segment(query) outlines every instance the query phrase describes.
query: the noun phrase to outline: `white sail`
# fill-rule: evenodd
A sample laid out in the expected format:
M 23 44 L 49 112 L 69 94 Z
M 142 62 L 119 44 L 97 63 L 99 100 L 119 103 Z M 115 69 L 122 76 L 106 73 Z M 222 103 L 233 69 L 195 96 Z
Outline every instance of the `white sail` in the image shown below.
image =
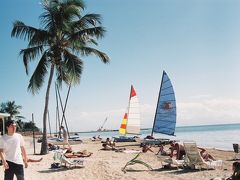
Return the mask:
M 126 129 L 126 134 L 140 134 L 140 116 L 139 103 L 138 98 L 134 89 L 132 85 L 131 87 L 129 103 L 128 112 L 127 126 Z

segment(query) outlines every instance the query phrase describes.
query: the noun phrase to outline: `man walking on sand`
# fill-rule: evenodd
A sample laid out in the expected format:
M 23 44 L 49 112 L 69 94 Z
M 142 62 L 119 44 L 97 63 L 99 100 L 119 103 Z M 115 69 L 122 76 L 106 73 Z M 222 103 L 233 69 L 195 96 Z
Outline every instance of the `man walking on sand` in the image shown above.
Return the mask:
M 24 140 L 21 134 L 16 133 L 16 125 L 15 121 L 9 119 L 6 123 L 7 134 L 4 134 L 0 139 L 0 156 L 2 160 L 3 166 L 5 170 L 4 176 L 4 180 L 13 180 L 15 174 L 17 178 L 17 180 L 24 180 L 24 170 L 23 165 L 24 165 L 26 169 L 28 167 L 27 156 L 26 151 L 24 145 Z

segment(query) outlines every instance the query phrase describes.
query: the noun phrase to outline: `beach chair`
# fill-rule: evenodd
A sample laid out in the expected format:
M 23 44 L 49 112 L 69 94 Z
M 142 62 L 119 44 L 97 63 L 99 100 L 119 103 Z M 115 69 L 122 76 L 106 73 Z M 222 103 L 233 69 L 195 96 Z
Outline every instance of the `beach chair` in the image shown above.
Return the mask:
M 208 170 L 210 168 L 222 167 L 222 160 L 210 161 L 205 161 L 201 156 L 197 146 L 195 142 L 184 142 L 184 148 L 186 153 L 186 157 L 184 157 L 188 160 L 185 160 L 186 164 L 190 167 L 194 169 L 198 166 L 199 166 L 201 170 L 203 166 L 206 166 Z
M 185 165 L 185 161 L 183 160 L 177 160 L 174 158 L 172 158 L 168 157 L 170 158 L 166 158 L 162 161 L 168 165 L 166 166 L 170 166 L 169 167 L 173 165 L 177 167 L 178 170 L 180 166 L 181 167 L 183 168 Z
M 55 151 L 54 155 L 53 159 L 54 157 L 54 161 L 60 161 L 58 162 L 62 165 L 63 163 L 65 167 L 69 167 L 70 168 L 74 166 L 74 167 L 78 166 L 79 167 L 84 167 L 83 162 L 85 161 L 81 158 L 80 158 L 72 160 L 68 158 L 65 157 L 63 152 L 59 151 Z
M 234 158 L 234 160 L 239 160 L 240 159 L 239 155 L 240 157 L 240 148 L 239 144 L 233 144 L 233 148 L 235 153 Z

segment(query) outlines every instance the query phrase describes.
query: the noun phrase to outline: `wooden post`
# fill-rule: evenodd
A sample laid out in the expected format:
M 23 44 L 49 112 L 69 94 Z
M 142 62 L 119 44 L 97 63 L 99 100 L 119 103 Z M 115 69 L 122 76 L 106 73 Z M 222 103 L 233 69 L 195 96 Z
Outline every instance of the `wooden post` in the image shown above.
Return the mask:
M 34 150 L 34 154 L 36 154 L 35 147 L 35 133 L 34 126 L 33 127 L 33 142 Z M 34 116 L 32 112 L 32 120 L 33 126 L 34 124 Z

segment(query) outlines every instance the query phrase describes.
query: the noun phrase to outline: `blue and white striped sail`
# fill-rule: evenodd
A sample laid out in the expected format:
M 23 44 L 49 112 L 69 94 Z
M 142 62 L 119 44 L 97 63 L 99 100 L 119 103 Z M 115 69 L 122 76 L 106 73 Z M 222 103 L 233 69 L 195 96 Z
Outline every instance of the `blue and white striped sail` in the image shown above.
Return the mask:
M 162 80 L 160 88 L 157 106 L 155 115 L 153 128 L 153 132 L 160 133 L 168 135 L 174 135 L 175 131 L 176 121 L 176 103 L 174 91 L 172 84 L 166 72 L 164 71 L 163 70 Z

